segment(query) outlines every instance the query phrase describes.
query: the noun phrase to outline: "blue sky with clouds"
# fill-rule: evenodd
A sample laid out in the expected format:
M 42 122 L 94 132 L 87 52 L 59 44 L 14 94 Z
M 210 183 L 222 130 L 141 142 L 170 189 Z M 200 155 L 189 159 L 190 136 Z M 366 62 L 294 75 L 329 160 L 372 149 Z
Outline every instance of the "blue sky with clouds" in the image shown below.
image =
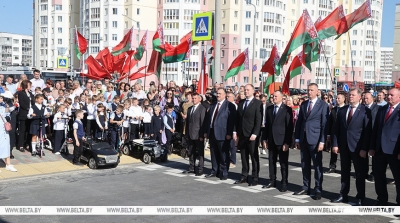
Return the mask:
M 33 0 L 2 0 L 0 3 L 0 32 L 7 32 L 21 34 L 25 34 L 32 35 L 32 30 Z M 396 3 L 400 3 L 400 0 L 384 0 L 383 18 L 382 25 L 382 36 L 381 47 L 389 47 L 393 46 L 394 30 L 395 6 Z

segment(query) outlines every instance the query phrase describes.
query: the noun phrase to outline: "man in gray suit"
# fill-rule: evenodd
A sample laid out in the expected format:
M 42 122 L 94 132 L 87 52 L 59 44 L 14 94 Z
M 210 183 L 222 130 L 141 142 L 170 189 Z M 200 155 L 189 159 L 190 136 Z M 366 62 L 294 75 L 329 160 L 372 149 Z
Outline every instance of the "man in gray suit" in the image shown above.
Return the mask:
M 365 106 L 371 110 L 372 126 L 373 129 L 374 125 L 374 124 L 377 113 L 379 109 L 379 106 L 375 103 L 374 102 L 374 98 L 372 94 L 368 92 L 364 94 L 364 102 Z M 369 175 L 368 176 L 369 166 L 369 158 L 367 158 L 366 166 L 365 171 L 366 176 L 367 180 L 373 182 L 374 180 L 373 170 Z M 374 162 L 374 158 L 372 156 L 372 166 Z M 371 168 L 373 169 L 373 167 Z
M 318 98 L 317 96 L 319 92 L 317 84 L 313 83 L 308 85 L 308 97 L 309 99 L 301 104 L 295 131 L 295 147 L 301 150 L 301 159 L 303 178 L 303 185 L 302 190 L 295 192 L 294 195 L 310 195 L 311 167 L 311 161 L 312 159 L 315 172 L 315 194 L 313 198 L 317 201 L 321 199 L 323 177 L 322 157 L 322 153 L 329 129 L 327 125 L 327 121 L 329 118 L 329 105 Z
M 186 128 L 187 132 L 186 139 L 188 140 L 189 150 L 188 155 L 189 153 L 189 170 L 182 172 L 185 173 L 195 173 L 195 167 L 196 153 L 199 158 L 199 167 L 196 176 L 201 176 L 203 173 L 204 161 L 204 157 L 203 124 L 205 117 L 206 111 L 205 107 L 201 103 L 201 96 L 196 93 L 192 94 L 193 102 L 193 106 L 189 107 L 188 110 L 186 120 Z

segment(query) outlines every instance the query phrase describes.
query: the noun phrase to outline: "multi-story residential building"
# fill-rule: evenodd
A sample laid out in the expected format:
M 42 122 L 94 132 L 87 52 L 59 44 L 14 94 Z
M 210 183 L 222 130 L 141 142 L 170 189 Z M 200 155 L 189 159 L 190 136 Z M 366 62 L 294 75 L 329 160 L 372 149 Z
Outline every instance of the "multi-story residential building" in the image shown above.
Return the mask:
M 380 62 L 380 71 L 379 82 L 391 83 L 392 81 L 392 77 L 393 57 L 393 47 L 381 47 L 380 50 L 381 59 Z
M 395 9 L 396 11 L 395 16 L 394 33 L 393 52 L 393 63 L 392 70 L 393 68 L 392 77 L 392 82 L 400 82 L 400 41 L 398 41 L 398 37 L 400 36 L 400 3 L 397 3 Z
M 23 35 L 8 33 L 0 33 L 0 46 L 1 52 L 0 50 L 1 67 L 12 66 L 32 66 L 32 36 L 27 35 Z

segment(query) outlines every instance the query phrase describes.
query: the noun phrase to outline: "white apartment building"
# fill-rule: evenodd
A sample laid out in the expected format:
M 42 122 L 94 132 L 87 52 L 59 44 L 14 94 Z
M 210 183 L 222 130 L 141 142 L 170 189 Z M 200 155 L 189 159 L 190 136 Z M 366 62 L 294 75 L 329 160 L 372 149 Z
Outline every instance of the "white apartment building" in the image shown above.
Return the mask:
M 10 66 L 32 66 L 32 36 L 27 35 L 23 35 L 8 33 L 0 33 L 0 47 L 1 51 L 0 53 L 1 63 L 1 67 Z
M 74 15 L 72 12 L 72 8 L 71 4 L 77 2 L 73 0 L 34 0 L 34 8 L 33 12 L 34 16 L 33 27 L 34 37 L 33 35 L 34 43 L 34 66 L 44 69 L 49 68 L 57 68 L 57 56 L 67 56 L 70 52 L 70 24 Z
M 380 62 L 380 71 L 379 82 L 391 83 L 392 81 L 392 77 L 393 57 L 393 47 L 381 47 L 380 50 L 381 59 Z

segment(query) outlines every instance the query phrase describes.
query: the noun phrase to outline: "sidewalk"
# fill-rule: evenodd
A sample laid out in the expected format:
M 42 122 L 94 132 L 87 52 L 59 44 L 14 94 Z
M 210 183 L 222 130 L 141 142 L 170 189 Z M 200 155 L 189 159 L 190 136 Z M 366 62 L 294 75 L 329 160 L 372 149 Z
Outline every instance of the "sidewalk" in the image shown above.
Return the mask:
M 32 157 L 30 153 L 26 151 L 25 152 L 21 152 L 15 149 L 13 150 L 13 154 L 16 158 L 11 160 L 11 164 L 19 171 L 17 172 L 12 172 L 5 170 L 5 163 L 0 161 L 0 180 L 4 179 L 17 178 L 28 176 L 38 175 L 70 171 L 88 169 L 88 165 L 80 166 L 76 166 L 71 163 L 73 156 L 72 154 L 73 150 L 73 146 L 69 145 L 70 156 L 56 155 L 49 151 L 45 150 L 45 155 L 41 158 L 37 157 Z M 141 160 L 130 156 L 122 155 L 120 159 L 120 165 L 138 163 L 142 162 Z M 181 157 L 175 154 L 173 154 L 168 157 L 170 159 L 175 159 Z

